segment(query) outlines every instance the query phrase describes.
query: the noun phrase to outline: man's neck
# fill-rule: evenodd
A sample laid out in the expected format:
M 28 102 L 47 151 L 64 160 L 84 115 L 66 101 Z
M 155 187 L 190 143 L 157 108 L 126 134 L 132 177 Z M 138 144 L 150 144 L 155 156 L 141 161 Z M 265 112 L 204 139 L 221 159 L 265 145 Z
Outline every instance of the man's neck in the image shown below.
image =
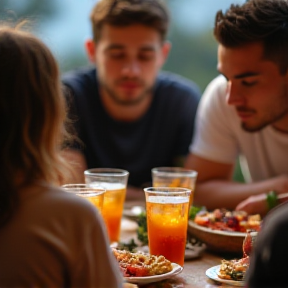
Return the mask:
M 136 103 L 133 105 L 124 105 L 117 103 L 108 95 L 102 91 L 100 91 L 100 97 L 105 108 L 107 113 L 115 120 L 119 121 L 130 122 L 136 121 L 142 117 L 150 107 L 153 95 L 149 95 L 141 100 L 140 102 Z
M 272 125 L 273 128 L 278 131 L 284 134 L 288 134 L 288 114 L 280 120 L 273 124 Z

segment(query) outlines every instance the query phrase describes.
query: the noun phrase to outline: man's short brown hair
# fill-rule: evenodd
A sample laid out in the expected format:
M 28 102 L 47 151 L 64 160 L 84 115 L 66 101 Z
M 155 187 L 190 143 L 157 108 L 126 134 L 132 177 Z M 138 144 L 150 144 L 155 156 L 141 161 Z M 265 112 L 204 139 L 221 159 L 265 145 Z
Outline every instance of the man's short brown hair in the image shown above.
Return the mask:
M 232 4 L 226 12 L 218 11 L 215 18 L 214 35 L 218 42 L 225 47 L 232 48 L 240 47 L 247 44 L 258 42 L 263 43 L 264 51 L 263 57 L 276 63 L 279 67 L 280 72 L 285 74 L 288 68 L 288 0 L 248 0 L 242 5 L 238 5 Z
M 104 24 L 108 24 L 113 26 L 122 27 L 138 24 L 153 28 L 159 32 L 162 40 L 164 40 L 166 36 L 169 24 L 169 15 L 168 10 L 165 4 L 162 0 L 100 0 L 94 7 L 90 15 L 90 19 L 92 24 L 93 34 L 93 38 L 96 43 L 101 38 L 101 30 Z

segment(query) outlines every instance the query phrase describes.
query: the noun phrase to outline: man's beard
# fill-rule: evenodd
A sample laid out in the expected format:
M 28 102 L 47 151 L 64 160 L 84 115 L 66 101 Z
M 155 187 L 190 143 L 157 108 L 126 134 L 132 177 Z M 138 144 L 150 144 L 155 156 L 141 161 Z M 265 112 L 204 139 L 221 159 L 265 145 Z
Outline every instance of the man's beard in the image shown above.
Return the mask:
M 121 99 L 117 93 L 102 81 L 99 81 L 101 86 L 106 92 L 113 101 L 117 104 L 123 106 L 132 106 L 136 105 L 140 103 L 147 97 L 153 93 L 154 88 L 153 84 L 152 86 L 148 87 L 134 99 L 130 100 L 121 100 Z
M 287 115 L 288 111 L 288 107 L 286 110 L 284 110 L 280 113 L 276 115 L 270 115 L 270 117 L 266 120 L 263 121 L 257 125 L 251 127 L 246 124 L 248 123 L 242 122 L 241 125 L 242 129 L 247 132 L 254 133 L 252 132 L 257 132 L 274 123 L 280 120 Z
M 271 123 L 265 123 L 265 124 L 263 123 L 260 125 L 253 127 L 248 127 L 247 124 L 242 122 L 241 125 L 241 127 L 244 131 L 249 132 L 251 133 L 260 131 L 261 130 L 270 124 Z

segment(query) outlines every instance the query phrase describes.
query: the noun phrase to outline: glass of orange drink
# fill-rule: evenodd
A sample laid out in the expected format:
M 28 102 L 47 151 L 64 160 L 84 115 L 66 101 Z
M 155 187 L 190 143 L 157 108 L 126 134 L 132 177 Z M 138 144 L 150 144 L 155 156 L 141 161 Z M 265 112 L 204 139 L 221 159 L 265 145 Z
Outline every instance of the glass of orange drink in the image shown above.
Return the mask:
M 190 200 L 189 203 L 189 208 L 193 203 L 196 181 L 198 173 L 197 171 L 188 169 L 181 167 L 156 167 L 151 170 L 152 174 L 152 177 L 153 187 L 179 187 L 186 188 L 191 190 Z
M 92 187 L 102 187 L 106 189 L 103 206 L 102 213 L 103 218 L 105 222 L 108 232 L 109 238 L 111 243 L 119 241 L 120 233 L 121 221 L 124 203 L 126 194 L 128 177 L 129 177 L 129 172 L 125 170 L 113 168 L 95 168 L 84 171 L 85 180 L 86 184 Z
M 103 205 L 104 199 L 104 195 L 106 191 L 107 190 L 101 187 L 90 187 L 89 185 L 83 184 L 66 184 L 61 187 L 65 189 L 65 191 L 73 193 L 88 200 L 89 201 L 98 209 L 101 214 L 102 212 Z
M 147 222 L 148 237 L 149 253 L 152 255 L 162 255 L 172 262 L 184 266 L 185 249 L 186 245 L 187 232 L 188 218 L 189 202 L 191 191 L 190 189 L 178 187 L 150 187 L 144 189 L 145 193 Z

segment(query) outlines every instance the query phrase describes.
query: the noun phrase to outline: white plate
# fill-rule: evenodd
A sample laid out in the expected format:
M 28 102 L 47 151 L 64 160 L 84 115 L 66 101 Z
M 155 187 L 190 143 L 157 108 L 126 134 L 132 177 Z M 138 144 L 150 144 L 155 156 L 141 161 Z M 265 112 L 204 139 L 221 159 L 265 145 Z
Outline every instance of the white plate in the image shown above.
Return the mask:
M 139 215 L 143 212 L 145 212 L 145 208 L 141 206 L 133 206 L 129 208 L 125 208 L 123 211 L 123 216 L 133 220 L 136 221 L 138 220 Z
M 138 226 L 138 224 L 134 221 L 128 219 L 122 218 L 121 221 L 121 231 L 129 231 L 127 232 L 131 231 L 132 232 L 137 230 Z
M 228 284 L 234 286 L 239 286 L 243 287 L 244 285 L 244 281 L 229 280 L 225 279 L 219 278 L 217 273 L 218 273 L 219 270 L 221 265 L 216 265 L 218 266 L 214 266 L 206 270 L 206 276 L 209 277 L 209 278 L 222 283 L 224 284 Z
M 182 272 L 183 268 L 183 267 L 175 263 L 172 263 L 172 267 L 173 267 L 172 271 L 169 272 L 164 274 L 151 276 L 139 277 L 124 277 L 125 281 L 136 284 L 146 284 L 160 281 L 173 277 L 178 274 Z

